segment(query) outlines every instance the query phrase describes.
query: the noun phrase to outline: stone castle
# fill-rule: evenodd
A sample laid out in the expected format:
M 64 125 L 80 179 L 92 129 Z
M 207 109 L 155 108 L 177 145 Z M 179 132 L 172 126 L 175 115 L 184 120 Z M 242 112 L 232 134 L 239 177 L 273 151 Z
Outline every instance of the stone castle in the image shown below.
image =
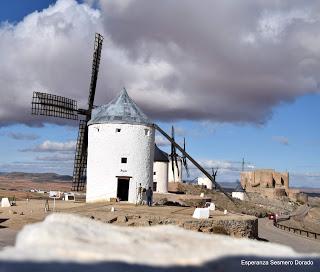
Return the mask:
M 272 198 L 286 196 L 295 201 L 299 200 L 302 202 L 307 202 L 306 195 L 295 189 L 290 189 L 289 184 L 289 172 L 277 172 L 273 169 L 258 169 L 253 171 L 244 171 L 240 173 L 240 182 L 243 189 L 247 192 L 255 192 L 266 196 Z

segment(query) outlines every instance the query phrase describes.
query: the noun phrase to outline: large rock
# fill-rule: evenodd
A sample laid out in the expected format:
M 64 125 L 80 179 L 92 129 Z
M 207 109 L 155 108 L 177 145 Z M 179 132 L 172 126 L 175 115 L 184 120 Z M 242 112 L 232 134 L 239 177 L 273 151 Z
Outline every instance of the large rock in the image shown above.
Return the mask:
M 193 214 L 193 218 L 200 219 L 208 219 L 210 216 L 210 212 L 209 208 L 196 208 Z
M 26 226 L 18 235 L 15 247 L 7 248 L 0 253 L 0 271 L 61 271 L 66 268 L 70 271 L 211 271 L 217 270 L 222 271 L 235 271 L 241 268 L 245 269 L 248 266 L 241 266 L 241 260 L 274 260 L 278 257 L 282 260 L 296 259 L 300 256 L 289 247 L 246 239 L 238 239 L 221 235 L 210 235 L 186 230 L 175 226 L 131 227 L 123 227 L 106 224 L 90 219 L 67 214 L 54 214 L 47 217 L 43 222 Z M 320 264 L 314 257 L 312 266 L 304 266 L 304 271 L 316 271 Z M 281 271 L 292 271 L 296 268 L 301 270 L 301 266 L 281 266 Z M 265 266 L 255 266 L 255 269 L 265 269 Z M 308 260 L 312 258 L 304 256 L 302 260 Z M 270 267 L 273 272 L 274 267 Z

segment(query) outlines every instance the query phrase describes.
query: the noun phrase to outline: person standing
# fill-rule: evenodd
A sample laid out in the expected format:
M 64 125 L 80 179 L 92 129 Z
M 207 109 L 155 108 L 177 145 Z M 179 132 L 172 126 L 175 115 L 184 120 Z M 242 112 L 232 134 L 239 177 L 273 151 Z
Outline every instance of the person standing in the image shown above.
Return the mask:
M 49 210 L 49 204 L 48 199 L 46 199 L 44 209 L 44 210 L 46 214 Z
M 147 200 L 147 204 L 149 207 L 153 205 L 152 204 L 153 191 L 151 187 L 149 187 L 146 192 Z
M 141 183 L 139 183 L 138 192 L 138 205 L 142 205 L 143 195 L 143 189 L 141 185 Z

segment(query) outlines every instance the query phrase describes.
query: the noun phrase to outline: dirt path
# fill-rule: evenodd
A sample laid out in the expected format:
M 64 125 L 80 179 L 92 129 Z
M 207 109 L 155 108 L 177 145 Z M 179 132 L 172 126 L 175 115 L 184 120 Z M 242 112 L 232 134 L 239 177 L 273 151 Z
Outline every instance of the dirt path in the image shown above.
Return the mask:
M 302 237 L 279 229 L 273 226 L 272 221 L 264 218 L 258 220 L 259 226 L 258 224 L 259 230 L 259 236 L 261 239 L 265 239 L 269 241 L 269 242 L 281 244 L 288 246 L 292 248 L 296 251 L 300 253 L 320 253 L 320 240 L 314 240 Z

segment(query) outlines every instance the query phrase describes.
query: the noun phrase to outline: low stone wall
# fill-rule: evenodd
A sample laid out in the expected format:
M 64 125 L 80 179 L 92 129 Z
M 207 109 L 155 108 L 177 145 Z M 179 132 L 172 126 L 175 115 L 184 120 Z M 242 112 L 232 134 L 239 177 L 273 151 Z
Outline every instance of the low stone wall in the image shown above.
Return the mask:
M 302 203 L 307 203 L 308 201 L 308 195 L 304 193 L 297 189 L 283 188 L 267 188 L 255 187 L 251 187 L 246 189 L 247 192 L 258 193 L 269 198 L 273 198 L 273 199 L 277 198 L 280 199 L 281 197 L 285 197 L 287 196 L 290 200 L 294 201 L 298 201 Z
M 229 235 L 233 237 L 239 237 L 237 238 L 243 237 L 255 239 L 258 238 L 258 219 L 254 219 L 250 220 L 200 220 L 202 221 L 196 220 L 189 220 L 184 222 L 178 225 L 186 229 L 199 231 L 200 232 L 224 234 Z
M 206 220 L 191 219 L 186 220 L 171 218 L 165 218 L 154 216 L 150 217 L 138 216 L 123 215 L 119 216 L 114 216 L 105 222 L 119 225 L 123 225 L 135 227 L 144 226 L 167 225 L 176 225 L 186 229 L 195 231 L 200 232 L 220 234 L 231 235 L 229 236 L 241 238 L 242 237 L 254 239 L 258 238 L 258 219 L 252 216 L 248 218 L 236 220 L 237 219 L 215 219 L 214 217 Z

